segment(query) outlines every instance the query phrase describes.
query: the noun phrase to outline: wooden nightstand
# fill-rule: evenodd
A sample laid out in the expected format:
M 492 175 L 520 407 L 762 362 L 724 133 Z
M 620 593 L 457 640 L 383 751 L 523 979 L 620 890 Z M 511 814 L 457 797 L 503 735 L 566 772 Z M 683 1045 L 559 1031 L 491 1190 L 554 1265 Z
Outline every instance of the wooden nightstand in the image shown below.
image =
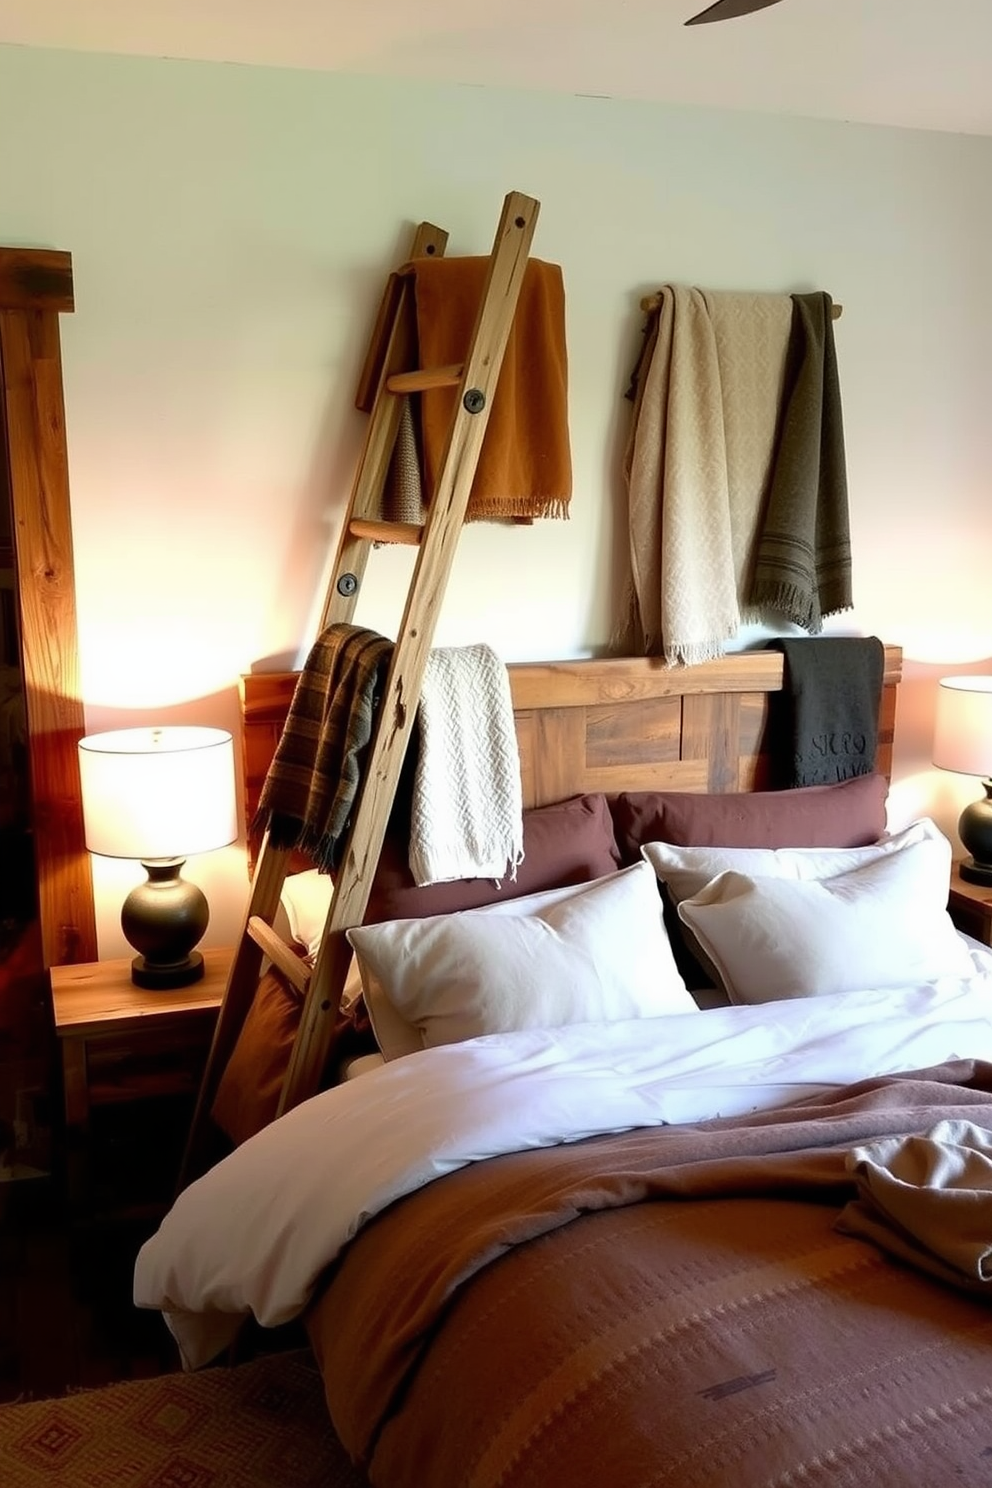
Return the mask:
M 959 871 L 959 864 L 953 864 L 948 904 L 948 909 L 956 928 L 967 933 L 986 946 L 992 946 L 992 886 L 973 883 L 962 878 Z
M 75 1204 L 86 1186 L 80 1158 L 84 1152 L 97 1164 L 90 1139 L 95 1109 L 179 1097 L 179 1105 L 169 1122 L 170 1135 L 182 1136 L 198 1089 L 233 953 L 226 949 L 204 951 L 205 974 L 198 983 L 173 991 L 151 991 L 136 987 L 130 980 L 131 957 L 51 968 L 54 1025 L 61 1052 L 65 1107 L 67 1174 L 70 1197 Z M 136 1112 L 127 1111 L 127 1126 L 137 1131 Z

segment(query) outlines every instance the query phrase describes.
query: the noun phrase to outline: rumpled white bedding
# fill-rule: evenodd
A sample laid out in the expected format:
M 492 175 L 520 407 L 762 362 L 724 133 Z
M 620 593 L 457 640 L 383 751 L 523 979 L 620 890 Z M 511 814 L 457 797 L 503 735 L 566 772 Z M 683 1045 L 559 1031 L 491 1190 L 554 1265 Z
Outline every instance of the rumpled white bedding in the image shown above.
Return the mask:
M 249 1313 L 266 1327 L 284 1323 L 303 1311 L 324 1269 L 365 1222 L 404 1194 L 476 1159 L 643 1126 L 690 1122 L 775 1108 L 872 1076 L 925 1068 L 955 1058 L 992 1059 L 992 953 L 974 948 L 975 977 L 964 980 L 945 978 L 921 987 L 868 991 L 754 1006 L 737 1006 L 658 1018 L 500 1034 L 408 1055 L 314 1097 L 269 1126 L 184 1191 L 137 1257 L 133 1292 L 137 1306 L 162 1310 L 188 1370 L 207 1364 L 232 1341 Z

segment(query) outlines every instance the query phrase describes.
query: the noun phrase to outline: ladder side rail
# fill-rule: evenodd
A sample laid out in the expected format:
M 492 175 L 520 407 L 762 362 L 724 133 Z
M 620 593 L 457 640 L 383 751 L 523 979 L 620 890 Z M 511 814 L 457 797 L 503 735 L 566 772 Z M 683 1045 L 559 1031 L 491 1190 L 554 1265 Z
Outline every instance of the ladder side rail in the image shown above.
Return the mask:
M 381 381 L 390 331 L 396 315 L 401 287 L 401 274 L 395 270 L 387 277 L 356 392 L 355 405 L 360 411 L 371 413 Z M 415 231 L 407 259 L 444 256 L 449 235 L 445 230 L 430 222 L 421 222 Z
M 417 708 L 436 623 L 461 531 L 492 402 L 521 287 L 540 204 L 522 193 L 510 192 L 505 199 L 435 490 L 432 496 L 397 641 L 394 650 L 331 905 L 280 1098 L 278 1115 L 317 1092 L 322 1078 L 350 958 L 344 931 L 362 922 Z
M 369 538 L 352 530 L 352 519 L 381 519 L 382 497 L 402 415 L 401 399 L 383 396 L 384 385 L 392 375 L 408 370 L 416 361 L 417 339 L 414 288 L 410 276 L 396 272 L 389 276 L 359 380 L 355 401 L 357 409 L 371 413 L 345 519 L 342 526 L 320 617 L 318 634 L 331 624 L 351 622 L 370 552 Z M 426 221 L 417 227 L 410 246 L 409 258 L 444 255 L 449 233 Z
M 290 850 L 274 847 L 266 830 L 255 869 L 251 890 L 206 1061 L 179 1175 L 178 1190 L 200 1174 L 209 1112 L 216 1094 L 222 1072 L 226 1067 L 252 1004 L 260 977 L 263 951 L 247 932 L 250 919 L 256 915 L 271 923 L 275 917 L 290 858 Z
M 318 627 L 318 635 L 331 623 L 351 622 L 371 548 L 370 540 L 352 531 L 353 519 L 380 519 L 383 492 L 399 429 L 403 406 L 401 398 L 384 394 L 381 389 L 387 377 L 400 367 L 407 367 L 416 353 L 416 331 L 412 283 L 405 277 L 396 307 L 396 315 L 386 350 L 379 393 L 369 421 L 348 507 L 341 529 Z

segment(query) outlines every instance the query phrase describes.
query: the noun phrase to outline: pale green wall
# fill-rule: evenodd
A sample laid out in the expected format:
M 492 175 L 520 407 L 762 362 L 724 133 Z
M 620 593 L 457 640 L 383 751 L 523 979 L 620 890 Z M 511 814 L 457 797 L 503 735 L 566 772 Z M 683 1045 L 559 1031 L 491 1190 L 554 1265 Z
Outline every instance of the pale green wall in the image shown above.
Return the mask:
M 837 332 L 848 448 L 857 608 L 844 624 L 903 644 L 909 662 L 894 804 L 956 815 L 949 778 L 925 770 L 933 676 L 992 654 L 985 565 L 992 466 L 992 282 L 986 270 L 992 218 L 992 140 L 531 93 L 418 85 L 263 69 L 0 49 L 0 242 L 71 250 L 78 307 L 63 329 L 83 684 L 90 728 L 163 717 L 236 726 L 234 684 L 240 671 L 306 645 L 362 430 L 350 398 L 385 271 L 404 251 L 411 225 L 426 217 L 450 229 L 452 252 L 487 252 L 504 193 L 519 188 L 543 202 L 533 251 L 562 264 L 567 291 L 574 496 L 571 522 L 466 530 L 437 638 L 443 644 L 488 639 L 508 659 L 580 654 L 605 644 L 611 625 L 619 455 L 629 408 L 621 397 L 638 340 L 640 293 L 668 279 L 727 289 L 828 289 L 845 307 Z M 357 619 L 389 633 L 396 625 L 408 558 L 389 553 L 375 558 Z M 229 940 L 244 900 L 241 858 L 233 852 L 198 862 L 215 907 L 210 940 Z M 103 953 L 115 951 L 119 875 L 97 862 Z

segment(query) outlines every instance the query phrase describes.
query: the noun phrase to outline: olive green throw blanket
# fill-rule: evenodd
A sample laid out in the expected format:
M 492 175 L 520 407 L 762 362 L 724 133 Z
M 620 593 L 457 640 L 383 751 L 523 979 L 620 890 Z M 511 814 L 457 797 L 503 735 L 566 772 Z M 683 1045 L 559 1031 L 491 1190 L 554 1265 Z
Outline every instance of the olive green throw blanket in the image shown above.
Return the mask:
M 392 656 L 393 644 L 376 632 L 344 624 L 332 624 L 318 637 L 301 671 L 283 730 L 263 787 L 253 830 L 268 828 L 273 846 L 303 851 L 323 872 L 336 868 L 358 789 L 363 753 L 370 741 L 376 712 Z
M 833 332 L 831 296 L 822 292 L 793 296 L 794 312 L 788 352 L 779 439 L 766 510 L 760 526 L 749 602 L 755 610 L 774 610 L 812 635 L 821 632 L 823 617 L 852 608 L 851 551 L 842 410 Z

